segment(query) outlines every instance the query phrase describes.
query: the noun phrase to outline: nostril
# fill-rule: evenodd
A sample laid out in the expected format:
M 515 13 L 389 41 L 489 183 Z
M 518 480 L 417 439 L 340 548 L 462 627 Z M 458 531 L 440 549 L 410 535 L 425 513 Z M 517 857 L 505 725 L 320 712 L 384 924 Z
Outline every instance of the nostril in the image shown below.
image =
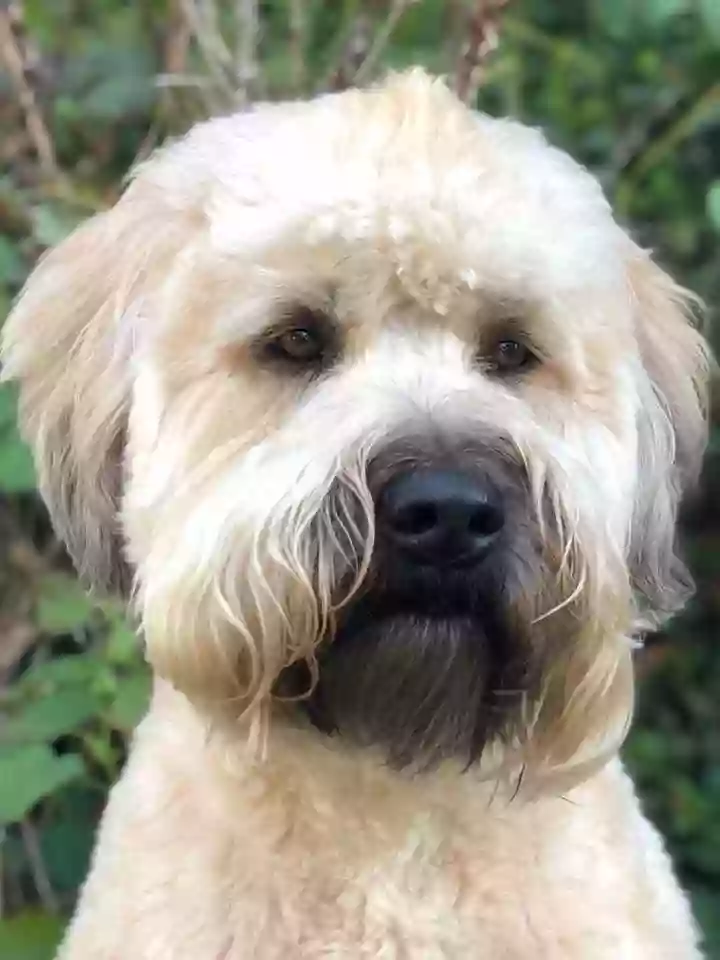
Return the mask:
M 433 503 L 427 502 L 411 503 L 396 511 L 392 519 L 392 524 L 397 533 L 416 536 L 429 532 L 438 525 L 439 520 L 438 509 Z
M 469 533 L 474 536 L 483 537 L 489 537 L 494 536 L 499 533 L 504 523 L 503 513 L 491 504 L 482 504 L 475 507 L 468 518 L 467 528 Z

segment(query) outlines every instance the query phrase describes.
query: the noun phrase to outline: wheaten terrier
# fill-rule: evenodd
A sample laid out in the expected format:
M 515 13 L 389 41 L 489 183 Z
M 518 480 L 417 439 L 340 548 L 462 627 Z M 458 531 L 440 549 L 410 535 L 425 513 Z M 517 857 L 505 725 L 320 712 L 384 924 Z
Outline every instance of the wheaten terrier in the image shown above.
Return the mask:
M 54 522 L 87 582 L 131 595 L 156 680 L 153 701 L 105 814 L 90 876 L 60 956 L 66 960 L 312 960 L 319 958 L 686 960 L 700 956 L 697 932 L 658 835 L 644 818 L 617 756 L 633 706 L 632 652 L 639 636 L 683 605 L 691 583 L 673 548 L 678 500 L 698 471 L 706 436 L 707 349 L 688 316 L 693 301 L 618 226 L 593 178 L 531 129 L 469 111 L 440 83 L 415 70 L 368 89 L 259 108 L 202 124 L 142 165 L 115 208 L 92 219 L 40 263 L 4 330 L 5 375 L 21 383 L 21 417 Z

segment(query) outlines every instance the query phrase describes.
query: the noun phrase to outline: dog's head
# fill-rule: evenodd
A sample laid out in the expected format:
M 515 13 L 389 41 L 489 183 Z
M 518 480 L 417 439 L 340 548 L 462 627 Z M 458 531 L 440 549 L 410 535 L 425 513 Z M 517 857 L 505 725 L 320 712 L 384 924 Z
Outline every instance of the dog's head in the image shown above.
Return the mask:
M 425 764 L 450 756 L 472 763 L 482 752 L 542 774 L 583 769 L 619 743 L 632 705 L 631 638 L 683 605 L 691 583 L 673 548 L 678 498 L 697 475 L 704 445 L 707 351 L 687 315 L 691 300 L 618 228 L 595 180 L 531 129 L 470 112 L 440 83 L 414 71 L 379 86 L 209 121 L 144 164 L 115 208 L 92 220 L 40 263 L 4 330 L 5 374 L 21 383 L 21 418 L 37 455 L 42 492 L 82 575 L 95 586 L 133 589 L 152 666 L 204 710 L 248 712 L 274 699 L 292 700 L 321 729 L 381 747 L 394 765 Z

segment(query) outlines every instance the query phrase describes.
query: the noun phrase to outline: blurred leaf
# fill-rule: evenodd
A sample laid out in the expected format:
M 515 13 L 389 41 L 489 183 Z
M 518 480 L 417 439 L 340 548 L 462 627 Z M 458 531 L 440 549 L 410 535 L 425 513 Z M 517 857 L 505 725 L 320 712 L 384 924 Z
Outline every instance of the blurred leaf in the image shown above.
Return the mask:
M 12 241 L 7 237 L 0 235 L 0 284 L 18 283 L 23 279 L 25 272 L 25 267 L 23 259 L 19 251 L 18 244 Z
M 720 957 L 720 891 L 702 886 L 692 892 L 692 901 L 695 914 L 706 936 L 704 945 L 708 960 Z
M 42 799 L 83 774 L 84 768 L 80 759 L 74 755 L 56 756 L 47 746 L 33 745 L 18 749 L 0 748 L 0 824 L 19 821 Z
M 706 203 L 708 216 L 715 231 L 720 235 L 720 180 L 715 180 L 710 186 L 707 195 Z
M 647 22 L 655 26 L 661 26 L 667 21 L 680 14 L 688 12 L 691 8 L 691 4 L 692 0 L 644 0 L 642 7 L 643 18 Z M 630 5 L 630 0 L 628 0 L 628 5 Z
M 703 24 L 709 35 L 716 43 L 720 44 L 720 3 L 716 0 L 698 0 Z
M 110 121 L 147 110 L 155 98 L 155 93 L 151 78 L 146 75 L 111 76 L 95 87 L 89 95 L 84 98 L 83 106 L 88 116 Z
M 75 228 L 82 218 L 78 213 L 70 210 L 67 206 L 47 201 L 36 206 L 32 211 L 33 231 L 34 238 L 38 244 L 48 248 L 54 246 L 68 236 Z
M 635 20 L 637 5 L 637 0 L 594 0 L 594 9 L 596 17 L 607 34 L 612 37 L 619 39 L 625 39 L 630 36 Z
M 146 712 L 149 704 L 151 688 L 151 679 L 148 671 L 119 679 L 117 693 L 109 711 L 109 721 L 114 727 L 129 733 L 135 728 Z
M 97 695 L 87 687 L 71 687 L 64 689 L 60 689 L 39 699 L 26 703 L 18 713 L 6 721 L 0 733 L 2 740 L 6 742 L 23 743 L 51 742 L 63 735 L 73 732 L 96 715 L 100 707 Z
M 97 36 L 84 54 L 68 65 L 65 75 L 65 111 L 74 104 L 79 110 L 78 118 L 85 122 L 114 122 L 140 114 L 145 115 L 152 106 L 157 96 L 154 79 L 157 68 L 143 42 L 145 38 L 136 34 L 130 44 L 109 44 Z
M 80 886 L 87 870 L 94 841 L 96 810 L 87 803 L 81 803 L 82 797 L 79 790 L 73 790 L 71 786 L 62 792 L 70 794 L 65 805 L 68 809 L 63 811 L 59 818 L 44 825 L 40 836 L 42 853 L 45 866 L 54 889 L 58 892 L 72 891 Z M 97 798 L 93 806 L 97 808 Z
M 32 459 L 29 449 L 19 435 L 16 424 L 17 408 L 17 390 L 14 384 L 5 383 L 0 385 L 0 490 L 10 494 L 29 491 L 35 488 L 36 481 Z
M 13 917 L 0 920 L 0 956 L 5 960 L 52 960 L 62 937 L 66 923 L 64 918 L 52 916 L 36 911 L 28 911 Z
M 0 434 L 0 490 L 9 494 L 21 493 L 34 490 L 36 485 L 36 480 L 32 456 L 27 446 L 22 440 L 14 427 L 6 427 Z
M 56 634 L 73 631 L 87 623 L 94 608 L 93 603 L 80 583 L 74 578 L 60 574 L 52 574 L 44 577 L 41 583 L 36 616 L 38 627 L 43 631 Z
M 60 686 L 84 685 L 90 683 L 98 671 L 98 662 L 90 657 L 79 655 L 71 656 L 63 656 L 33 665 L 22 678 L 22 685 L 27 686 L 47 685 Z
M 17 414 L 17 391 L 15 385 L 8 383 L 2 383 L 0 386 L 0 432 L 9 425 L 14 425 Z
M 117 618 L 111 629 L 106 641 L 106 655 L 109 662 L 116 665 L 125 666 L 138 660 L 138 653 L 141 647 L 141 643 L 136 633 L 130 626 L 125 619 Z

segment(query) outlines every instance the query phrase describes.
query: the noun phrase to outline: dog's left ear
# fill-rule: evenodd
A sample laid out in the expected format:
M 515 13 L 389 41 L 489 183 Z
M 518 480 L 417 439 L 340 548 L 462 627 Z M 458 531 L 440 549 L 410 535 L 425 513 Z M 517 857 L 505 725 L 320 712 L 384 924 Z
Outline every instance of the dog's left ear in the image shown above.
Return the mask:
M 124 441 L 131 386 L 131 359 L 142 296 L 156 276 L 173 233 L 172 218 L 156 208 L 160 205 L 136 181 L 112 210 L 95 216 L 44 257 L 31 276 L 2 331 L 3 380 L 17 380 L 20 388 L 19 413 L 22 430 L 34 450 L 40 488 L 55 526 L 85 583 L 100 589 L 124 590 L 128 577 L 123 555 L 118 513 L 122 482 Z
M 697 483 L 707 440 L 708 387 L 710 364 L 709 347 L 696 326 L 699 299 L 678 285 L 642 251 L 635 247 L 628 268 L 635 315 L 636 331 L 644 371 L 638 427 L 638 483 L 631 539 L 630 567 L 634 585 L 641 602 L 641 614 L 646 626 L 655 626 L 682 607 L 693 591 L 692 579 L 676 551 L 676 520 L 681 497 Z

